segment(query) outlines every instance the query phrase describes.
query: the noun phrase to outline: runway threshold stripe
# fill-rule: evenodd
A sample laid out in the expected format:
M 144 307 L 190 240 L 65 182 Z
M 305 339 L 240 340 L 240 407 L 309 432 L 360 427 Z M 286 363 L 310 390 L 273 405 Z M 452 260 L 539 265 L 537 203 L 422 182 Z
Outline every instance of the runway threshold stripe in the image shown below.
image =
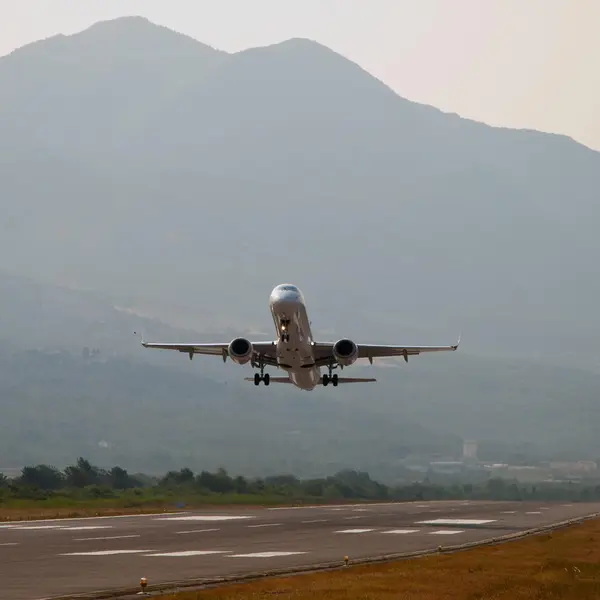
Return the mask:
M 166 514 L 175 515 L 182 515 L 189 514 L 189 511 L 178 511 L 170 513 L 156 513 L 140 514 L 118 515 L 97 516 L 89 517 L 60 518 L 32 520 L 24 520 L 14 521 L 10 523 L 9 527 L 13 527 L 18 525 L 39 523 L 60 522 L 68 523 L 74 521 L 88 521 L 112 519 L 120 519 L 145 517 L 149 518 L 154 517 L 165 516 Z M 0 525 L 0 527 L 4 527 L 4 525 Z
M 193 516 L 169 517 L 165 517 L 154 519 L 156 521 L 217 521 L 240 520 L 252 519 L 256 517 L 251 516 L 243 515 L 245 516 L 225 515 L 206 515 L 202 516 L 198 515 L 191 515 Z
M 177 534 L 191 534 L 196 533 L 211 532 L 220 531 L 220 529 L 218 528 L 210 528 L 206 529 L 188 530 L 174 532 Z
M 110 540 L 123 539 L 138 538 L 142 536 L 139 534 L 135 534 L 133 535 L 110 536 L 106 537 L 99 537 L 79 538 L 75 538 L 74 541 L 101 541 Z
M 270 558 L 286 556 L 297 555 L 302 554 L 306 554 L 306 552 L 256 552 L 258 553 L 236 554 L 230 555 L 231 558 Z
M 355 534 L 362 533 L 370 532 L 375 531 L 374 527 L 369 529 L 349 529 L 336 531 L 335 533 Z
M 108 555 L 131 554 L 140 554 L 152 552 L 152 549 L 133 549 L 131 550 L 105 550 L 99 551 L 81 552 L 65 553 L 59 555 L 61 556 L 104 556 Z
M 111 526 L 74 526 L 72 527 L 68 527 L 62 528 L 63 530 L 68 531 L 78 531 L 91 530 L 106 529 L 110 529 L 113 527 Z
M 426 524 L 433 525 L 437 524 L 442 525 L 481 525 L 497 521 L 494 519 L 445 519 L 441 518 L 439 519 L 428 520 L 422 521 L 417 521 L 416 524 Z
M 452 535 L 461 533 L 465 533 L 464 532 L 463 530 L 440 530 L 431 532 L 430 531 L 430 535 Z
M 145 554 L 142 556 L 149 557 L 185 557 L 206 555 L 223 554 L 230 552 L 231 551 L 213 550 L 205 550 L 197 551 L 191 550 L 189 551 L 179 551 L 163 553 L 155 553 Z
M 254 528 L 273 527 L 280 526 L 283 524 L 279 523 L 275 523 L 271 524 L 265 524 L 249 525 L 246 527 L 250 528 Z
M 304 524 L 317 523 L 322 523 L 327 522 L 327 519 L 315 519 L 311 520 L 307 520 L 301 522 Z
M 419 529 L 394 529 L 396 530 L 390 530 L 382 532 L 385 534 L 404 534 L 415 533 L 419 531 Z

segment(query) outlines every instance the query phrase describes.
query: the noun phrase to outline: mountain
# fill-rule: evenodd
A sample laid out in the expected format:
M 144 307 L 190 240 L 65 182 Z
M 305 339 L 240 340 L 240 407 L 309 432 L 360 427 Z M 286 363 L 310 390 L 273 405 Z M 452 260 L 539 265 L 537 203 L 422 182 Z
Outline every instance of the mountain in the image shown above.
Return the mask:
M 599 255 L 597 191 L 600 187 L 600 155 L 564 136 L 487 126 L 404 99 L 355 64 L 315 41 L 295 39 L 230 55 L 140 18 L 132 17 L 97 24 L 74 36 L 58 36 L 22 48 L 0 59 L 0 337 L 0 406 L 6 416 L 0 435 L 0 454 L 20 460 L 71 462 L 76 453 L 113 463 L 129 457 L 136 469 L 191 461 L 202 467 L 295 469 L 310 474 L 340 466 L 393 466 L 408 448 L 441 453 L 459 452 L 461 437 L 477 438 L 503 456 L 522 446 L 531 454 L 596 458 L 600 359 L 595 301 L 600 291 L 596 265 Z M 141 350 L 132 332 L 142 330 L 149 340 L 228 340 L 237 335 L 272 336 L 267 299 L 272 286 L 290 280 L 303 288 L 316 337 L 326 340 L 347 336 L 370 343 L 447 344 L 463 333 L 461 351 L 450 356 L 420 357 L 401 367 L 374 369 L 380 383 L 303 394 L 287 386 L 256 390 L 239 380 L 248 373 L 230 364 Z M 24 447 L 16 433 L 20 422 L 30 441 Z M 142 413 L 145 436 L 132 439 Z M 113 454 L 89 440 L 110 441 Z
M 600 155 L 563 136 L 490 127 L 405 100 L 355 64 L 316 42 L 298 39 L 230 55 L 137 17 L 99 23 L 75 36 L 60 36 L 19 49 L 0 60 L 1 112 L 0 177 L 3 182 L 0 267 L 8 272 L 115 295 L 135 308 L 141 300 L 158 317 L 182 327 L 268 327 L 267 296 L 273 284 L 291 279 L 304 289 L 318 331 L 385 341 L 448 343 L 462 330 L 465 352 L 535 359 L 598 370 L 596 302 L 600 288 L 594 274 L 599 253 L 596 192 L 600 184 Z
M 323 475 L 345 467 L 362 468 L 387 480 L 400 476 L 399 461 L 409 453 L 459 458 L 464 437 L 478 439 L 481 458 L 503 462 L 518 453 L 532 460 L 552 457 L 570 459 L 600 456 L 600 402 L 600 375 L 571 368 L 539 365 L 531 361 L 477 358 L 461 352 L 448 356 L 419 356 L 404 364 L 354 365 L 354 375 L 376 375 L 377 385 L 318 389 L 310 395 L 285 385 L 257 388 L 242 379 L 252 370 L 204 356 L 191 361 L 179 353 L 143 350 L 131 332 L 152 329 L 160 339 L 230 339 L 238 332 L 209 330 L 198 332 L 173 328 L 166 324 L 121 308 L 99 293 L 68 289 L 0 273 L 0 411 L 0 456 L 4 467 L 42 461 L 62 465 L 83 454 L 102 464 L 122 463 L 126 468 L 159 471 L 187 464 L 197 469 L 224 466 L 233 471 L 258 474 L 288 471 L 308 475 Z

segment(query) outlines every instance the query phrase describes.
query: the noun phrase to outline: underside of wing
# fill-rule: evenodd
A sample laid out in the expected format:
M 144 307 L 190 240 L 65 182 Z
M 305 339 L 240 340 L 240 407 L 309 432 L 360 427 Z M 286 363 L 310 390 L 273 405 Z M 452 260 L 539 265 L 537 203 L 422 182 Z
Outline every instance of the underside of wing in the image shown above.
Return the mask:
M 191 358 L 194 354 L 220 356 L 225 360 L 229 355 L 230 342 L 214 343 L 173 343 L 151 342 L 142 342 L 142 347 L 167 350 L 173 350 L 188 354 Z M 259 342 L 251 342 L 252 348 L 252 360 L 257 362 L 260 357 L 266 365 L 276 364 L 276 343 L 273 341 L 263 341 Z
M 422 353 L 440 352 L 447 351 L 454 351 L 458 348 L 458 344 L 449 346 L 407 346 L 358 344 L 358 357 L 371 359 L 375 358 L 390 357 L 404 357 L 418 355 Z
M 443 346 L 419 346 L 395 345 L 356 344 L 356 358 L 367 358 L 371 363 L 374 358 L 397 357 L 402 357 L 407 361 L 409 356 L 414 356 L 424 353 L 451 351 L 457 350 L 460 340 L 455 345 Z M 335 343 L 329 343 L 315 342 L 313 345 L 316 366 L 326 366 L 332 362 L 336 362 L 334 350 Z

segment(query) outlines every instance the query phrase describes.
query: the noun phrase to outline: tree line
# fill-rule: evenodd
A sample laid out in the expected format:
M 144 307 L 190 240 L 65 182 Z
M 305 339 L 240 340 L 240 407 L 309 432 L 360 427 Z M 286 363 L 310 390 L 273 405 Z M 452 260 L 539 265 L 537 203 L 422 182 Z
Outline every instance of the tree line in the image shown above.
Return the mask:
M 483 500 L 558 500 L 581 501 L 600 500 L 600 486 L 569 482 L 530 484 L 493 477 L 482 483 L 431 483 L 427 479 L 390 486 L 373 480 L 366 471 L 344 470 L 332 476 L 302 480 L 295 476 L 286 474 L 257 478 L 230 475 L 225 469 L 195 473 L 190 469 L 173 470 L 160 477 L 138 474 L 133 475 L 117 465 L 109 469 L 100 468 L 81 457 L 76 463 L 61 470 L 45 464 L 24 467 L 18 476 L 10 478 L 0 474 L 0 503 L 16 499 L 42 500 L 54 497 L 83 499 L 114 498 L 129 494 L 141 496 L 145 499 L 177 502 L 179 498 L 190 500 L 201 497 L 220 497 L 252 501 L 269 499 L 282 502 L 387 500 L 410 501 L 464 499 Z

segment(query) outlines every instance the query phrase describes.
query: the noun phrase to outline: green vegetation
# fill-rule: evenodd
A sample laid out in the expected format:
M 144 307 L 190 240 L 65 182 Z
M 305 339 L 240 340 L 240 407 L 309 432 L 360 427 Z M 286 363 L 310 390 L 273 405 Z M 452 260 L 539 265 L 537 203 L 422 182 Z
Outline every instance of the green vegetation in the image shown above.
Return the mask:
M 365 472 L 345 470 L 328 477 L 302 480 L 292 475 L 281 475 L 256 478 L 229 475 L 225 469 L 219 469 L 215 472 L 203 471 L 197 474 L 188 468 L 170 472 L 159 478 L 141 474 L 131 475 L 123 468 L 116 466 L 108 470 L 97 467 L 81 457 L 77 462 L 61 471 L 54 467 L 43 464 L 24 468 L 19 476 L 11 479 L 4 476 L 0 477 L 0 509 L 64 508 L 71 507 L 105 509 L 180 508 L 187 506 L 214 504 L 240 504 L 255 505 L 301 503 L 367 501 L 417 501 L 454 499 L 523 500 L 559 500 L 580 501 L 600 499 L 600 485 L 592 487 L 564 484 L 527 486 L 498 479 L 491 479 L 485 483 L 444 485 L 421 482 L 398 486 L 388 486 L 375 481 Z

